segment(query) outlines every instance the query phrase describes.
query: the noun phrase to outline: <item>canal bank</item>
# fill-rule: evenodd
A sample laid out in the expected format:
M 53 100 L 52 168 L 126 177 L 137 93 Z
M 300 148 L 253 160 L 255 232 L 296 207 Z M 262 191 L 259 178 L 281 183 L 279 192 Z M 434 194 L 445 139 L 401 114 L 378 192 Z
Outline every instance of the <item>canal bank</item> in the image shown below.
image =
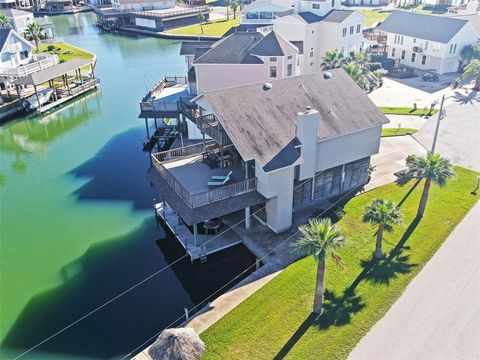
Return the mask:
M 173 263 L 185 253 L 155 225 L 152 206 L 155 194 L 145 176 L 150 162 L 142 151 L 144 136 L 143 126 L 137 118 L 139 97 L 163 74 L 184 72 L 184 61 L 179 55 L 180 42 L 160 39 L 133 37 L 100 33 L 96 27 L 94 14 L 88 13 L 71 16 L 54 16 L 57 34 L 67 42 L 96 54 L 98 58 L 97 74 L 102 80 L 102 89 L 89 94 L 51 114 L 12 122 L 0 127 L 1 247 L 0 309 L 2 321 L 0 327 L 1 339 L 0 358 L 11 358 L 21 354 L 71 323 L 160 269 Z M 24 359 L 76 359 L 121 358 L 165 326 L 182 315 L 184 306 L 189 308 L 202 301 L 256 261 L 243 247 L 209 259 L 207 264 L 191 264 L 189 260 L 179 261 L 133 291 L 25 355 Z

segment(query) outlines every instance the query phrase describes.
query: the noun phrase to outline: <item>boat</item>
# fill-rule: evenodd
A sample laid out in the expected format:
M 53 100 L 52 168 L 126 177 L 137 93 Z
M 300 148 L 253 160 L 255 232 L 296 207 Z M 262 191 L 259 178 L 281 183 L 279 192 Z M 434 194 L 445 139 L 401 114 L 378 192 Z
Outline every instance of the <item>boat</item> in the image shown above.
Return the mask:
M 34 94 L 26 98 L 23 104 L 24 107 L 26 111 L 32 111 L 36 110 L 40 106 L 44 104 L 49 100 L 55 90 L 52 88 L 47 88 L 42 90 L 41 90 L 36 94 Z

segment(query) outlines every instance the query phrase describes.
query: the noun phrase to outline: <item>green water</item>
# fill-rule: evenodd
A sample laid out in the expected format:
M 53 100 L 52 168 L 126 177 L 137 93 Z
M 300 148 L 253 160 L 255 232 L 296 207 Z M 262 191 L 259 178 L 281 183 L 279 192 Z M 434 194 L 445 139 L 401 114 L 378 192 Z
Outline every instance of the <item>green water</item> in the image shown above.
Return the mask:
M 56 33 L 66 41 L 96 54 L 98 58 L 97 73 L 102 82 L 100 91 L 91 93 L 51 114 L 8 123 L 0 127 L 1 251 L 0 306 L 1 358 L 15 357 L 117 294 L 182 255 L 172 243 L 165 241 L 162 230 L 158 230 L 152 219 L 152 202 L 155 194 L 145 177 L 149 159 L 140 151 L 144 133 L 143 122 L 137 119 L 139 98 L 163 75 L 176 75 L 184 73 L 184 60 L 178 55 L 180 43 L 174 41 L 103 34 L 95 27 L 93 14 L 54 17 Z M 160 328 L 182 314 L 183 307 L 195 304 L 245 267 L 245 260 L 232 253 L 233 259 L 228 265 L 222 259 L 206 268 L 199 268 L 182 261 L 144 286 L 22 357 L 30 359 L 57 359 L 117 358 L 130 351 Z

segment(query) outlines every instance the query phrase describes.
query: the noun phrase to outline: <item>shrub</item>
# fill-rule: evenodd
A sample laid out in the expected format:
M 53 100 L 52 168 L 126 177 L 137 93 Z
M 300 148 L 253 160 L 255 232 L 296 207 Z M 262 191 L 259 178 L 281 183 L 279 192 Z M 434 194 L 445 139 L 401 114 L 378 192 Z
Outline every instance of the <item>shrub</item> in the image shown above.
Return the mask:
M 374 71 L 382 68 L 382 63 L 380 62 L 373 62 L 369 64 L 369 69 L 370 71 Z
M 47 50 L 48 51 L 54 51 L 55 50 L 55 46 L 53 45 L 48 45 Z

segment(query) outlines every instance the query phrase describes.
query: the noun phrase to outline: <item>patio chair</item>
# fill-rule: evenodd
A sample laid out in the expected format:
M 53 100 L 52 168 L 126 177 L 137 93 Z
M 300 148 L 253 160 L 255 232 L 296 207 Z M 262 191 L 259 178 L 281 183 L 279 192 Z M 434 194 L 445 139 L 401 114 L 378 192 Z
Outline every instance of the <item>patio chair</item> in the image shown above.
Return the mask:
M 225 185 L 229 180 L 230 182 L 230 176 L 227 176 L 223 181 L 219 180 L 220 181 L 210 181 L 206 184 L 209 186 L 214 187 L 221 186 Z
M 231 171 L 226 175 L 215 175 L 211 176 L 211 179 L 214 180 L 218 180 L 222 181 L 226 179 L 224 178 L 230 178 L 231 174 L 232 176 L 232 171 Z

